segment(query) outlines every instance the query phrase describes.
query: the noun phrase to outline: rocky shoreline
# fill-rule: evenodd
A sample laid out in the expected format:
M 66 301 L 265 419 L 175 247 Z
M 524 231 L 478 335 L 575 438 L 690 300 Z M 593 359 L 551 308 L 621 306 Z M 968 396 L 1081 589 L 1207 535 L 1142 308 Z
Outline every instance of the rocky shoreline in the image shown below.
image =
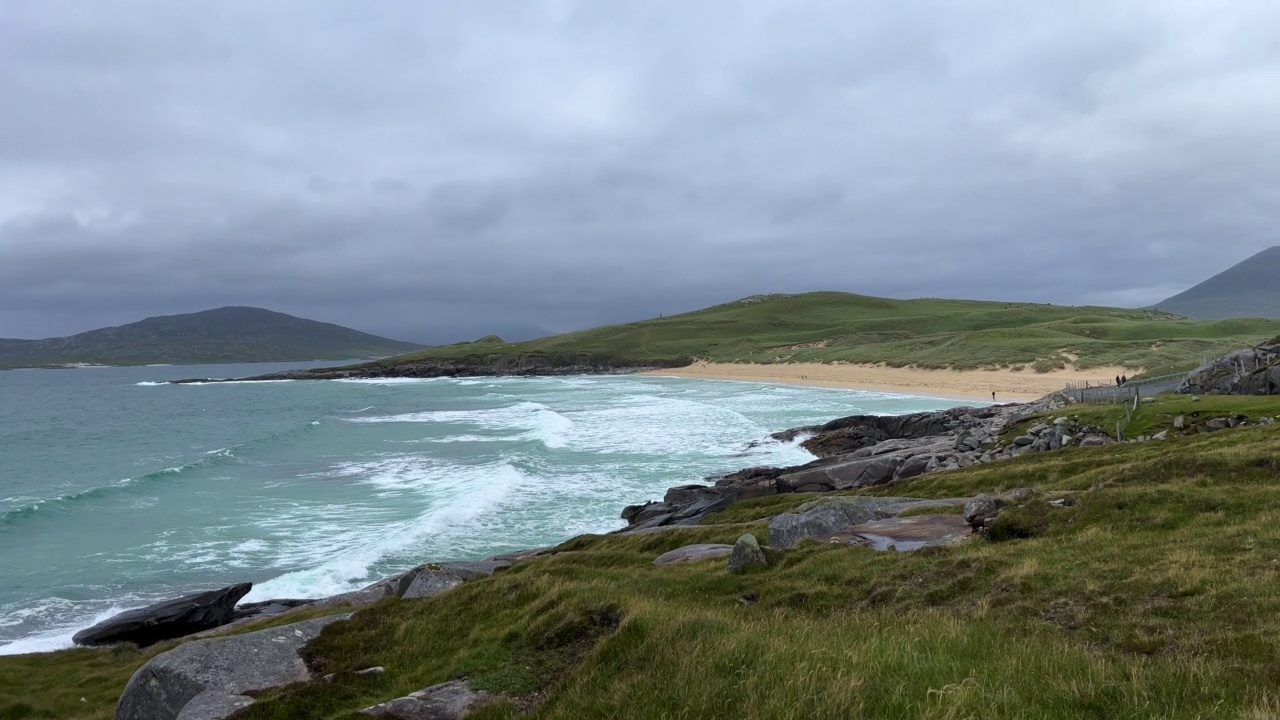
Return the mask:
M 686 366 L 691 362 L 688 358 L 649 360 L 639 361 L 592 353 L 573 352 L 475 355 L 456 358 L 436 358 L 388 364 L 377 362 L 348 366 L 285 371 L 241 378 L 187 378 L 169 382 L 175 384 L 238 381 L 306 380 L 399 378 L 474 377 L 513 376 L 523 377 L 581 375 L 618 375 Z
M 669 488 L 662 501 L 629 506 L 621 513 L 629 525 L 614 532 L 626 534 L 659 532 L 692 525 L 740 500 L 784 493 L 812 493 L 817 499 L 773 518 L 768 529 L 771 548 L 786 549 L 807 538 L 901 550 L 958 542 L 990 525 L 1002 505 L 1019 497 L 926 499 L 903 497 L 823 496 L 825 492 L 896 484 L 926 474 L 1079 443 L 1108 441 L 1092 430 L 1065 422 L 1033 429 L 1032 441 L 1001 439 L 1005 430 L 1030 414 L 1061 409 L 1068 401 L 1057 394 L 1032 403 L 981 408 L 964 407 L 902 416 L 851 416 L 820 425 L 788 429 L 758 442 L 799 442 L 818 458 L 804 465 L 780 468 L 756 467 L 706 479 L 707 483 Z M 330 615 L 245 634 L 232 634 L 247 624 L 309 612 L 355 610 L 389 598 L 426 598 L 505 569 L 522 560 L 549 552 L 552 548 L 537 548 L 474 561 L 427 563 L 355 591 L 316 600 L 282 599 L 237 605 L 251 587 L 246 583 L 180 598 L 119 615 L 77 634 L 76 643 L 95 646 L 129 641 L 143 646 L 181 637 L 196 638 L 153 659 L 137 671 L 121 697 L 116 718 L 223 718 L 253 702 L 253 691 L 312 678 L 299 652 L 325 625 L 347 618 L 347 614 Z M 659 565 L 728 556 L 731 569 L 768 562 L 752 536 L 744 536 L 736 546 L 691 546 L 657 559 Z M 368 710 L 367 714 L 391 717 L 418 717 L 399 712 L 465 697 L 469 703 L 487 700 L 463 685 L 429 689 Z M 270 669 L 253 659 L 268 655 L 275 659 Z

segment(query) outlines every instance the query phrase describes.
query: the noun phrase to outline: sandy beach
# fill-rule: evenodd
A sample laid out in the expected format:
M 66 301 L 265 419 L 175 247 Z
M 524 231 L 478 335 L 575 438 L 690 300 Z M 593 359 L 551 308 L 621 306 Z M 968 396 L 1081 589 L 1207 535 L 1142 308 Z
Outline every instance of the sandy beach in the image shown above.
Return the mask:
M 1072 368 L 1040 374 L 1030 369 L 1015 371 L 1009 369 L 958 371 L 847 364 L 792 363 L 780 364 L 698 363 L 685 367 L 647 372 L 648 375 L 806 385 L 820 387 L 868 390 L 991 402 L 993 391 L 997 402 L 1030 401 L 1062 388 L 1069 382 L 1113 383 L 1115 376 L 1133 372 L 1119 367 L 1101 367 L 1085 371 Z

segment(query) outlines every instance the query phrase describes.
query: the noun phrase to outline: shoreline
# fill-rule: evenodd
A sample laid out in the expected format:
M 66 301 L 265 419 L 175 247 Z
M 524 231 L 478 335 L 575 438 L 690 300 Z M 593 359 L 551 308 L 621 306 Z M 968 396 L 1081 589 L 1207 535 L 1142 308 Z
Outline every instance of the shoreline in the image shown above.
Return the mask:
M 942 369 L 897 368 L 880 365 L 805 363 L 772 364 L 712 363 L 700 361 L 684 367 L 643 371 L 638 375 L 765 383 L 914 395 L 954 400 L 992 402 L 991 392 L 996 392 L 996 403 L 1032 401 L 1061 390 L 1070 382 L 1111 382 L 1116 375 L 1127 374 L 1133 370 L 1117 367 L 1101 367 L 1083 371 L 1072 368 L 1041 373 L 1030 370 L 991 369 L 962 371 Z

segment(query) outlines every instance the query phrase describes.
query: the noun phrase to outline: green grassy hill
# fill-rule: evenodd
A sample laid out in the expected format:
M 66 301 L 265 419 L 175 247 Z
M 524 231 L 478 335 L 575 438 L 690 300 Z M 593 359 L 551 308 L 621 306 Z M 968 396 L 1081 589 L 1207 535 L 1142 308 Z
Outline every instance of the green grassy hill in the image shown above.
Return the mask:
M 482 709 L 471 718 L 714 718 L 760 720 L 771 718 L 1252 718 L 1280 718 L 1280 425 L 1251 426 L 1214 433 L 1177 435 L 1165 442 L 1066 449 L 926 476 L 896 487 L 859 492 L 941 498 L 1032 487 L 1033 499 L 1001 514 L 999 539 L 973 538 L 959 545 L 904 553 L 811 542 L 770 555 L 770 566 L 741 575 L 727 574 L 723 561 L 653 567 L 656 555 L 692 542 L 732 542 L 745 531 L 767 540 L 766 518 L 814 497 L 790 494 L 740 502 L 698 526 L 643 536 L 580 536 L 547 555 L 426 600 L 387 600 L 326 631 L 307 651 L 310 664 L 334 676 L 269 691 L 239 717 L 248 720 L 299 718 L 355 719 L 358 709 L 456 677 L 518 698 L 530 712 L 505 704 Z M 143 652 L 123 647 L 0 658 L 0 718 L 109 718 L 116 697 L 136 666 L 171 644 Z M 1280 414 L 1280 397 L 1211 398 L 1197 404 L 1184 395 L 1141 410 L 1144 424 L 1168 430 L 1179 414 L 1230 412 L 1257 418 Z M 1091 421 L 1113 407 L 1068 409 Z M 355 674 L 373 665 L 386 668 L 382 674 Z M 1049 501 L 1070 497 L 1068 507 L 1052 507 Z
M 586 330 L 519 343 L 460 343 L 380 361 L 385 365 L 441 358 L 460 359 L 523 353 L 589 353 L 637 362 L 685 358 L 724 362 L 852 362 L 963 369 L 1027 365 L 1042 371 L 1061 367 L 1073 357 L 1080 368 L 1114 365 L 1157 372 L 1192 367 L 1202 358 L 1254 343 L 1280 332 L 1280 321 L 1249 319 L 1221 321 L 1194 321 L 1151 310 L 934 299 L 896 300 L 833 292 L 816 293 L 759 296 L 678 315 Z
M 226 307 L 194 313 L 154 317 L 121 326 L 95 330 L 67 337 L 38 340 L 0 339 L 0 368 L 33 367 L 77 363 L 128 365 L 157 363 L 184 364 L 353 359 L 390 355 L 420 348 L 417 344 L 387 339 L 329 323 L 318 322 L 258 308 L 244 307 Z

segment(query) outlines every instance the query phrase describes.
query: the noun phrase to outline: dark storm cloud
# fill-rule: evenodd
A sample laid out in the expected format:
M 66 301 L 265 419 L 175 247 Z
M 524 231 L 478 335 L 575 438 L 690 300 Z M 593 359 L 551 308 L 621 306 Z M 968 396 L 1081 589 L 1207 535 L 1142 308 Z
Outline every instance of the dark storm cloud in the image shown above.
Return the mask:
M 439 340 L 531 326 L 560 330 L 684 310 L 760 292 L 842 289 L 872 294 L 1143 305 L 1172 294 L 1277 241 L 1280 51 L 1271 39 L 1280 17 L 1275 3 L 1245 2 L 1214 10 L 1192 2 L 1078 3 L 1061 10 L 1030 4 L 716 2 L 639 4 L 551 2 L 340 5 L 308 2 L 191 4 L 156 2 L 10 3 L 0 13 L 0 336 L 43 336 L 225 304 L 259 305 L 402 337 Z

